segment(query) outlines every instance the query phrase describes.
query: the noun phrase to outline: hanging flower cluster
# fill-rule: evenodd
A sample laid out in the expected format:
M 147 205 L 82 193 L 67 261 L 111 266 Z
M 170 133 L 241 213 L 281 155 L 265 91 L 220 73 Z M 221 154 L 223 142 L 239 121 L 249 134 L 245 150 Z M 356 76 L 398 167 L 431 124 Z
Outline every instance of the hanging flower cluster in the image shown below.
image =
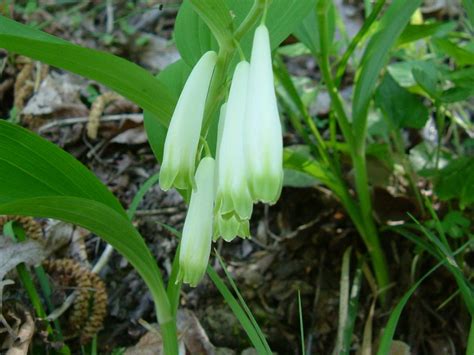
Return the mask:
M 282 156 L 283 148 L 281 127 L 274 88 L 269 33 L 265 25 L 260 25 L 255 32 L 250 63 L 242 60 L 235 68 L 227 101 L 220 110 L 216 160 L 210 157 L 202 158 L 195 173 L 195 163 L 198 157 L 198 147 L 206 99 L 217 56 L 215 52 L 207 52 L 198 62 L 192 71 L 185 85 L 172 118 L 165 143 L 164 157 L 160 175 L 160 186 L 165 190 L 174 187 L 181 189 L 192 189 L 188 212 L 183 231 L 179 260 L 180 268 L 178 279 L 193 286 L 203 278 L 209 257 L 212 239 L 222 238 L 229 242 L 237 236 L 244 238 L 250 236 L 249 225 L 254 203 L 259 202 L 274 204 L 280 196 L 283 178 Z

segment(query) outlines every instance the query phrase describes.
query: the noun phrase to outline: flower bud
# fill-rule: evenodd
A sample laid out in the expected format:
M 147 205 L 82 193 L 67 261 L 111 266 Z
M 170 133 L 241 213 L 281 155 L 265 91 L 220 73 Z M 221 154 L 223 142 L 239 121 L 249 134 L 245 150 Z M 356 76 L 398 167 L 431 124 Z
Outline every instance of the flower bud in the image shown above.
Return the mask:
M 196 159 L 206 100 L 210 82 L 216 62 L 217 56 L 215 52 L 209 51 L 202 56 L 191 72 L 186 82 L 179 98 L 169 126 L 164 146 L 164 153 L 160 176 L 160 185 L 162 189 L 166 191 L 172 187 L 183 189 L 195 188 L 194 176 Z
M 210 254 L 212 238 L 213 218 L 213 211 L 215 183 L 215 162 L 213 158 L 209 157 L 205 157 L 201 161 L 197 169 L 195 178 L 196 184 L 196 189 L 192 191 L 190 202 L 183 230 L 180 249 L 179 260 L 179 269 L 178 280 L 183 280 L 183 282 L 195 286 L 200 282 L 206 270 Z
M 244 220 L 250 219 L 253 207 L 253 201 L 248 186 L 247 175 L 244 151 L 244 131 L 246 100 L 248 84 L 249 63 L 245 61 L 241 61 L 237 66 L 234 73 L 227 104 L 219 123 L 218 154 L 217 160 L 218 170 L 218 183 L 216 199 L 216 208 L 221 215 L 227 215 L 236 214 L 237 219 Z
M 283 152 L 282 131 L 274 87 L 269 34 L 267 28 L 261 24 L 255 31 L 251 57 L 247 101 L 245 136 L 245 150 L 249 187 L 254 201 L 260 201 L 272 204 L 277 201 L 281 193 L 283 178 L 283 166 L 282 159 Z

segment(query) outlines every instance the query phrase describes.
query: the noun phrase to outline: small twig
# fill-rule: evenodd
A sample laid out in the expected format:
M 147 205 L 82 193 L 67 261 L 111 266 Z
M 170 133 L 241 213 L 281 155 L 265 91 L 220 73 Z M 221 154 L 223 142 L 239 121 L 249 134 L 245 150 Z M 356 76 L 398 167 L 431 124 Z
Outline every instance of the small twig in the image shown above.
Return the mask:
M 83 124 L 88 122 L 89 118 L 87 117 L 74 117 L 72 118 L 58 119 L 46 124 L 39 128 L 38 132 L 41 133 L 55 127 L 59 127 L 77 124 L 78 122 Z M 139 122 L 143 120 L 143 114 L 138 114 L 135 113 L 131 114 L 124 114 L 110 115 L 102 116 L 101 121 L 105 122 L 125 120 L 128 119 Z
M 178 212 L 180 212 L 180 209 L 176 207 L 169 207 L 167 208 L 158 209 L 144 210 L 137 210 L 135 214 L 137 216 L 150 216 L 164 214 L 170 214 Z
M 113 1 L 111 0 L 107 0 L 106 9 L 107 18 L 106 27 L 106 31 L 109 35 L 110 34 L 113 32 L 114 20 Z

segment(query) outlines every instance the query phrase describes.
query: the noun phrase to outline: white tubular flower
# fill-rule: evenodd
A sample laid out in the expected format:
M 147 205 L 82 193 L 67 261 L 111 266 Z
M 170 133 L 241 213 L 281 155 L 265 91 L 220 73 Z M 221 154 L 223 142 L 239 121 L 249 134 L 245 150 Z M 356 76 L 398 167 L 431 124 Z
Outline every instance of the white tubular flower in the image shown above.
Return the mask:
M 250 65 L 247 61 L 242 61 L 237 66 L 234 73 L 228 101 L 226 105 L 224 116 L 222 115 L 219 129 L 221 137 L 218 140 L 218 184 L 216 200 L 216 207 L 221 215 L 229 215 L 236 214 L 238 219 L 247 220 L 251 217 L 253 206 L 253 201 L 248 186 L 244 150 L 244 132 L 246 99 L 248 84 L 248 77 Z
M 195 188 L 194 174 L 195 170 L 195 163 L 204 113 L 206 99 L 210 82 L 217 58 L 217 53 L 210 51 L 203 55 L 193 69 L 186 82 L 178 101 L 169 126 L 164 147 L 164 153 L 159 182 L 162 189 L 166 191 L 172 187 L 183 189 Z
M 179 270 L 178 279 L 195 287 L 202 278 L 206 270 L 210 254 L 212 239 L 214 194 L 215 186 L 215 162 L 213 158 L 209 157 L 205 157 L 201 161 L 197 169 L 195 178 L 197 187 L 192 193 L 186 219 L 184 225 L 181 242 L 179 258 Z
M 269 35 L 268 30 L 264 25 L 260 25 L 255 32 L 251 56 L 247 103 L 245 134 L 245 150 L 249 187 L 254 201 L 260 201 L 272 204 L 277 201 L 281 193 L 283 178 L 282 156 L 283 152 L 282 131 L 279 116 L 274 86 Z

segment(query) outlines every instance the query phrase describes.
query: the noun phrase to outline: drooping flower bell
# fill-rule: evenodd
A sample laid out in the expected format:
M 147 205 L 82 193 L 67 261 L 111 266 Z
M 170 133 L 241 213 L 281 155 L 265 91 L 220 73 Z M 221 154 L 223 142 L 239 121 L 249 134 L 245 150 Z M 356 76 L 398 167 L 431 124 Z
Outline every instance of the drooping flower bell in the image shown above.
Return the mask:
M 234 214 L 238 220 L 247 220 L 251 217 L 253 206 L 253 201 L 248 187 L 246 158 L 244 152 L 244 132 L 245 116 L 249 70 L 250 64 L 245 61 L 241 61 L 237 66 L 234 73 L 229 95 L 224 114 L 220 117 L 219 128 L 218 149 L 217 159 L 218 169 L 218 175 L 216 199 L 216 209 L 218 213 L 228 219 Z
M 226 218 L 220 214 L 216 212 L 214 223 L 214 240 L 216 240 L 221 236 L 225 241 L 230 242 L 236 237 L 246 238 L 250 236 L 249 220 L 240 220 L 234 215 Z
M 272 204 L 277 201 L 281 193 L 283 178 L 283 168 L 282 164 L 283 152 L 282 131 L 275 92 L 272 67 L 270 42 L 268 30 L 265 25 L 260 25 L 255 32 L 251 56 L 249 80 L 248 87 L 245 132 L 245 139 L 244 143 L 249 187 L 253 200 Z
M 159 182 L 162 189 L 166 191 L 172 187 L 183 189 L 196 188 L 194 177 L 195 169 L 195 165 L 206 100 L 210 82 L 217 59 L 217 55 L 214 51 L 209 51 L 202 56 L 191 72 L 185 84 L 178 101 L 169 126 L 164 147 L 164 153 Z
M 215 192 L 215 162 L 213 158 L 209 157 L 205 157 L 200 162 L 195 175 L 196 189 L 192 191 L 191 197 L 187 214 L 184 225 L 181 242 L 179 258 L 179 268 L 178 279 L 195 287 L 204 276 L 210 255 L 211 246 L 213 235 L 213 216 Z

